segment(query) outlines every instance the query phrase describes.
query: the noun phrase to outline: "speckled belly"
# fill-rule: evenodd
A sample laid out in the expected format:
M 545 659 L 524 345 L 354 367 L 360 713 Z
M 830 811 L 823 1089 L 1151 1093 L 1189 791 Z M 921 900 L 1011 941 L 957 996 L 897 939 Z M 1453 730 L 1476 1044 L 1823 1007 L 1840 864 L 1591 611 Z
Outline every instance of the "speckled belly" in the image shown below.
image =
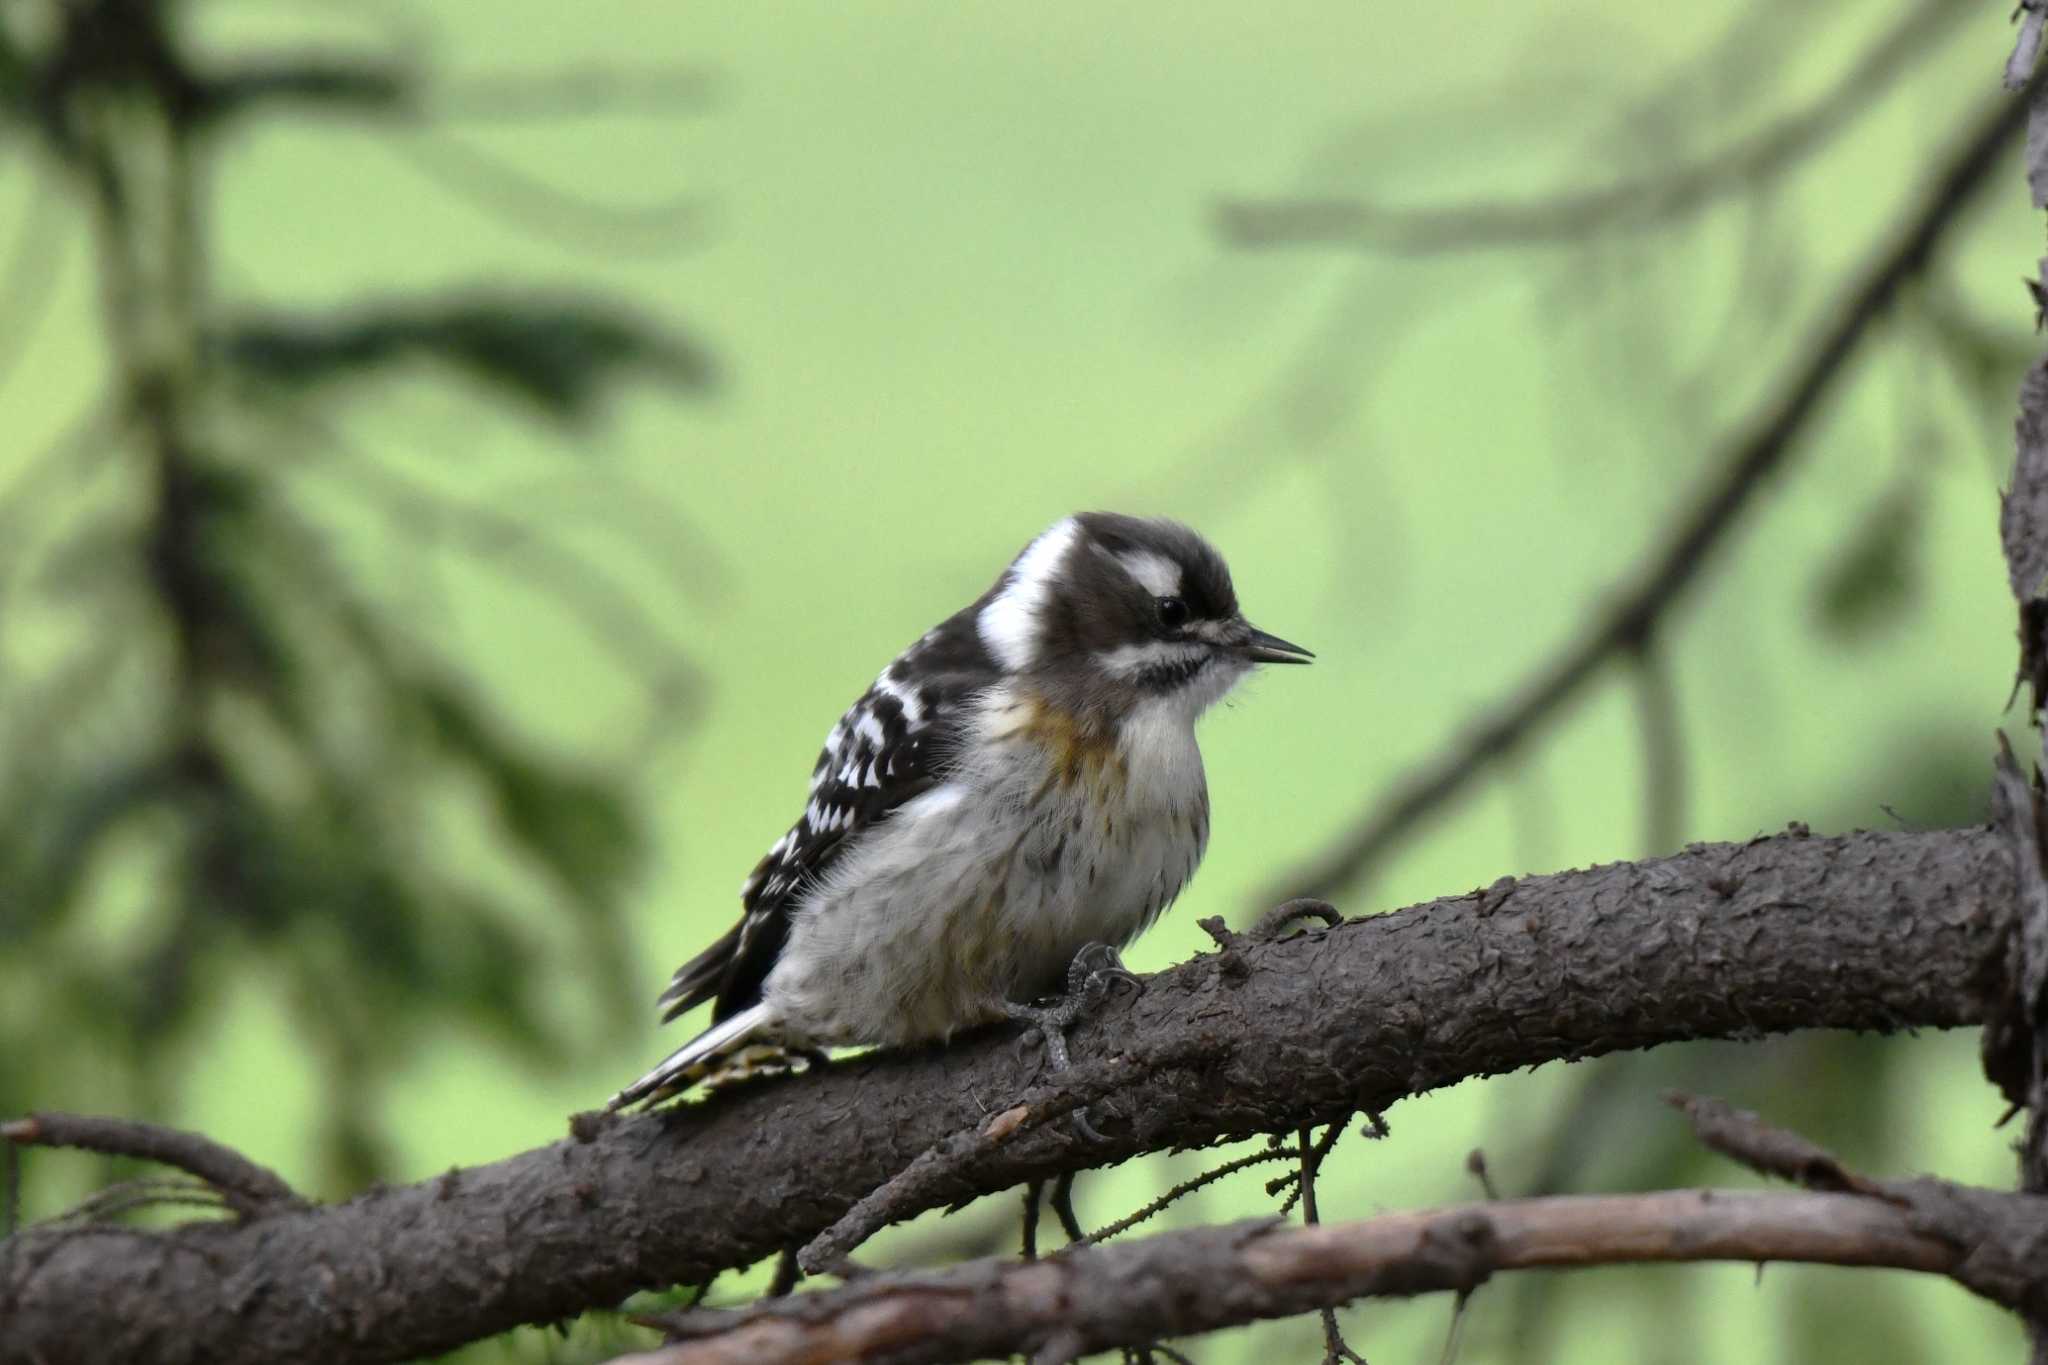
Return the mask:
M 1191 876 L 1204 844 L 1203 812 L 1122 801 L 1123 787 L 1042 779 L 1008 789 L 947 783 L 901 807 L 806 898 L 764 992 L 784 1041 L 814 1045 L 895 1044 L 938 1038 L 1002 1017 L 1001 1002 L 1058 992 L 1073 956 L 1090 942 L 1124 946 L 1153 921 Z

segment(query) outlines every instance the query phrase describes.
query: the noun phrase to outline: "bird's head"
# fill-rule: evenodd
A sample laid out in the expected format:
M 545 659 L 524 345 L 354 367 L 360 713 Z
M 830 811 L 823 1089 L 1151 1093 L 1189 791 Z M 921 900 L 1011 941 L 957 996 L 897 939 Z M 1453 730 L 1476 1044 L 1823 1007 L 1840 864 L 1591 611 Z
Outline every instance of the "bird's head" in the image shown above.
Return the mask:
M 1023 550 L 980 602 L 975 623 L 983 643 L 1006 673 L 1036 677 L 1062 691 L 1079 689 L 1078 703 L 1120 714 L 1145 701 L 1169 699 L 1185 708 L 1190 720 L 1227 692 L 1254 664 L 1307 662 L 1311 652 L 1254 627 L 1240 611 L 1227 565 L 1218 552 L 1196 533 L 1178 522 L 1097 512 L 1073 515 L 1055 524 Z

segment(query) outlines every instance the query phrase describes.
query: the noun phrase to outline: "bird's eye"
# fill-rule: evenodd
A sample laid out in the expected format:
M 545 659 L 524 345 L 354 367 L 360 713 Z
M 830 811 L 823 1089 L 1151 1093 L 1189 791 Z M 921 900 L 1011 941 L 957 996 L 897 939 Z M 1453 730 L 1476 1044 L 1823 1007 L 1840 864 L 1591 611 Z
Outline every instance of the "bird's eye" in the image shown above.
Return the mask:
M 1178 629 L 1186 624 L 1190 615 L 1188 606 L 1182 598 L 1168 596 L 1157 599 L 1156 606 L 1159 619 L 1162 625 L 1169 629 Z

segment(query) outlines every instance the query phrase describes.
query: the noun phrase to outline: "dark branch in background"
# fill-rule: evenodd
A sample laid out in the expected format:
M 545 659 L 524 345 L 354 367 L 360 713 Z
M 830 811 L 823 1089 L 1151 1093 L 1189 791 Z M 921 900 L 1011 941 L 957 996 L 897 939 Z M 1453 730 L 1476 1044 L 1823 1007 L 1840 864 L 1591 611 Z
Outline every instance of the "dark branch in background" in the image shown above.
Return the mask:
M 1673 672 L 1666 647 L 1659 641 L 1644 639 L 1630 655 L 1641 738 L 1644 824 L 1642 849 L 1646 856 L 1657 856 L 1678 846 L 1683 837 L 1686 783 L 1684 735 Z
M 1716 199 L 1760 187 L 1796 167 L 1877 102 L 1903 73 L 1937 47 L 1942 33 L 1975 11 L 1960 0 L 1913 5 L 1815 104 L 1724 150 L 1688 165 L 1603 187 L 1525 201 L 1469 202 L 1433 208 L 1398 208 L 1350 199 L 1224 202 L 1216 211 L 1224 242 L 1242 248 L 1352 247 L 1381 253 L 1433 254 L 1558 243 L 1577 245 L 1604 232 L 1655 227 L 1699 210 Z
M 0 1250 L 0 1362 L 44 1365 L 136 1357 L 232 1364 L 290 1358 L 359 1363 L 428 1356 L 522 1323 L 549 1322 L 657 1285 L 693 1284 L 807 1241 L 924 1154 L 968 1135 L 974 1151 L 926 1194 L 942 1205 L 1150 1152 L 1334 1122 L 1466 1078 L 1666 1042 L 1813 1028 L 1945 1027 L 1976 1022 L 2011 911 L 2012 865 L 2002 840 L 1982 831 L 1772 839 L 1696 848 L 1671 858 L 1495 884 L 1483 892 L 1269 941 L 1234 935 L 1231 947 L 1148 979 L 1142 995 L 1113 1001 L 1075 1032 L 1075 1071 L 1045 1080 L 1008 1032 L 935 1050 L 867 1056 L 644 1117 L 579 1121 L 575 1139 L 409 1187 L 376 1189 L 344 1205 L 96 1239 L 91 1247 L 29 1228 Z M 1085 1102 L 1105 1141 L 1084 1143 L 1064 1117 Z
M 1354 883 L 1394 846 L 1552 719 L 1613 661 L 1652 643 L 1662 621 L 1737 526 L 1763 486 L 1797 449 L 1807 426 L 1847 369 L 1871 328 L 1922 271 L 2026 123 L 2026 101 L 2003 97 L 1970 119 L 1967 133 L 1931 180 L 1918 208 L 1834 311 L 1834 319 L 1803 352 L 1804 363 L 1760 410 L 1721 461 L 1721 470 L 1666 534 L 1629 589 L 1576 640 L 1530 678 L 1503 707 L 1367 808 L 1334 846 L 1276 883 L 1261 903 L 1299 894 L 1327 896 Z
M 381 144 L 437 185 L 485 213 L 515 223 L 538 239 L 573 249 L 601 250 L 612 256 L 663 257 L 704 245 L 707 239 L 708 202 L 699 193 L 679 192 L 645 203 L 603 203 L 567 192 L 474 144 L 445 134 L 422 131 Z

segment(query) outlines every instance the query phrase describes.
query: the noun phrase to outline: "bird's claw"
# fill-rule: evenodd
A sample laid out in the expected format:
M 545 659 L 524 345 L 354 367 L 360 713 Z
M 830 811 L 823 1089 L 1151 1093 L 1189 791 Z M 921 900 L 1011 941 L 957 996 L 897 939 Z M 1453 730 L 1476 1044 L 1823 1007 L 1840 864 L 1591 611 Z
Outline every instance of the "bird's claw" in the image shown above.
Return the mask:
M 1142 985 L 1141 979 L 1125 967 L 1117 950 L 1109 945 L 1097 942 L 1085 945 L 1075 956 L 1068 969 L 1066 999 L 1080 997 L 1083 1001 L 1076 1012 L 1076 1018 L 1102 1001 L 1112 984 L 1123 983 L 1139 989 Z
M 1066 1032 L 1074 1023 L 1101 1005 L 1115 983 L 1142 988 L 1142 979 L 1125 968 L 1117 951 L 1107 944 L 1090 943 L 1077 952 L 1069 967 L 1064 995 L 1047 1005 L 1028 1005 L 1005 1001 L 1002 1007 L 1009 1018 L 1034 1026 L 1043 1038 L 1049 1065 L 1055 1074 L 1071 1068 Z M 1081 1137 L 1097 1144 L 1105 1140 L 1088 1121 L 1086 1106 L 1073 1113 L 1072 1124 Z

